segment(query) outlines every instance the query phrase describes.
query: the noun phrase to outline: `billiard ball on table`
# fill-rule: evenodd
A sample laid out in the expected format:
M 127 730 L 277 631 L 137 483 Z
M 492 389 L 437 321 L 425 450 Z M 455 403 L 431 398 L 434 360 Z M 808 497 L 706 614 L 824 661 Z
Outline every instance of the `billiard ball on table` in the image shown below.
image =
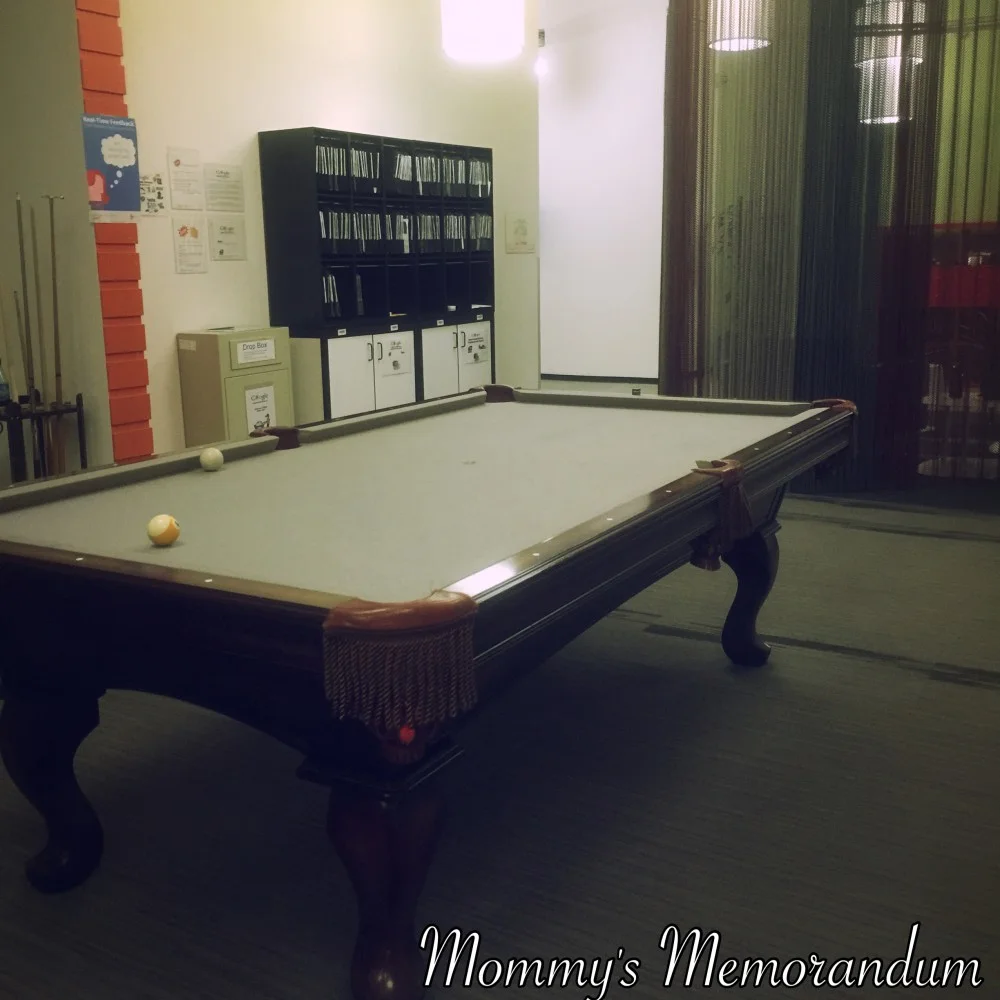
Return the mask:
M 224 463 L 224 454 L 217 448 L 212 447 L 204 449 L 200 454 L 199 461 L 203 470 L 210 471 L 215 471 L 221 468 Z
M 155 546 L 164 547 L 171 545 L 180 535 L 180 526 L 171 515 L 161 514 L 152 518 L 147 526 L 147 535 Z

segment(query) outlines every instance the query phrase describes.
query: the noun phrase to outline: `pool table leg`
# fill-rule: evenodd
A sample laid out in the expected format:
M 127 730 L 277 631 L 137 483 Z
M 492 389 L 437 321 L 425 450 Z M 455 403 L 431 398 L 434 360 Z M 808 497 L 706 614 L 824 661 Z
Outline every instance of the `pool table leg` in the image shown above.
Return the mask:
M 84 882 L 98 866 L 103 852 L 103 833 L 98 817 L 78 785 L 74 771 L 74 757 L 81 743 L 96 727 L 99 720 L 97 697 L 63 697 L 33 694 L 29 696 L 7 692 L 0 718 L 0 755 L 14 784 L 42 816 L 47 828 L 48 840 L 42 851 L 26 863 L 26 875 L 36 890 L 48 893 L 67 891 Z
M 351 969 L 352 994 L 358 1000 L 415 1000 L 422 995 L 426 964 L 416 941 L 416 908 L 443 823 L 443 800 L 438 792 L 422 786 L 405 793 L 383 795 L 362 789 L 335 786 L 331 791 L 327 832 L 349 875 L 357 897 L 359 922 Z
M 722 631 L 722 647 L 732 661 L 740 666 L 757 667 L 766 663 L 772 648 L 758 636 L 756 628 L 758 615 L 773 585 L 778 568 L 779 554 L 777 539 L 772 531 L 765 536 L 759 531 L 737 542 L 723 558 L 737 576 L 737 591 Z

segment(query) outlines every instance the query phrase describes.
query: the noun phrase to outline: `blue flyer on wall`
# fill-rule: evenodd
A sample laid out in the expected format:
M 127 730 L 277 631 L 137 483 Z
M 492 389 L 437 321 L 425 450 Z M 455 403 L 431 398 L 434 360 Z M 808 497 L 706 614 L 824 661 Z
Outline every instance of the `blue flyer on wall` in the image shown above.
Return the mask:
M 136 219 L 140 210 L 140 180 L 137 147 L 137 133 L 134 119 L 85 114 L 82 118 L 88 194 L 92 222 L 127 222 Z

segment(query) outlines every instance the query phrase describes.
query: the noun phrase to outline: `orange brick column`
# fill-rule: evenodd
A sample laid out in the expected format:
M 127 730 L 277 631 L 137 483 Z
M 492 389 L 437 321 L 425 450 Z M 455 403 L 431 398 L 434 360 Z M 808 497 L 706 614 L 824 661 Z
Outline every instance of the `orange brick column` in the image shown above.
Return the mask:
M 143 302 L 140 286 L 140 262 L 137 250 L 137 227 L 133 224 L 99 224 L 95 226 L 114 457 L 116 462 L 139 460 L 152 455 L 153 447 L 145 330 L 142 322 Z M 125 82 L 119 0 L 76 0 L 82 83 L 85 113 L 128 117 Z

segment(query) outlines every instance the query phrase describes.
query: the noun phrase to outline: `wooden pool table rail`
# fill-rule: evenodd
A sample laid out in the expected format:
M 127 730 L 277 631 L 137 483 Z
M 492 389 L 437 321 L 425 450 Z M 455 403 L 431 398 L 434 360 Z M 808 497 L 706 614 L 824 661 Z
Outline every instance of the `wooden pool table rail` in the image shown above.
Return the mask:
M 478 607 L 474 636 L 476 688 L 485 697 L 517 675 L 515 649 L 525 646 L 546 656 L 652 582 L 693 558 L 699 565 L 716 564 L 735 543 L 759 530 L 765 537 L 776 530 L 776 516 L 786 482 L 841 453 L 850 441 L 852 408 L 834 400 L 819 414 L 729 457 L 601 514 L 443 589 L 472 599 Z M 84 600 L 94 609 L 89 631 L 103 639 L 101 608 L 116 604 L 122 609 L 114 631 L 161 635 L 164 621 L 190 622 L 180 634 L 196 629 L 200 648 L 222 657 L 245 657 L 270 663 L 274 670 L 323 677 L 323 625 L 330 611 L 354 600 L 351 595 L 316 591 L 0 540 L 0 560 L 17 572 L 23 593 L 65 594 L 66 607 Z M 197 452 L 21 488 L 0 497 L 0 511 L 35 501 L 45 488 L 58 496 L 103 488 L 114 475 L 131 480 L 197 468 Z M 171 679 L 138 672 L 136 678 L 116 677 L 117 684 L 198 701 L 198 684 L 173 693 Z M 262 720 L 241 698 L 227 713 L 303 748 L 294 725 L 292 740 L 273 717 Z M 303 438 L 319 440 L 380 424 L 369 417 L 299 431 Z M 64 639 L 59 633 L 33 637 L 32 660 L 47 656 L 58 662 Z M 248 457 L 277 447 L 276 437 L 236 444 L 234 454 Z M 451 399 L 429 413 L 471 404 L 469 400 Z M 761 655 L 752 642 L 745 653 L 752 661 Z M 391 423 L 406 417 L 397 410 L 385 416 Z M 220 699 L 213 697 L 205 706 L 220 711 Z M 739 660 L 741 651 L 731 643 L 727 653 Z M 586 625 L 579 622 L 580 609 L 589 608 Z M 85 629 L 78 642 L 85 648 L 90 640 Z M 633 396 L 618 401 L 633 406 Z M 705 475 L 721 467 L 723 475 Z

